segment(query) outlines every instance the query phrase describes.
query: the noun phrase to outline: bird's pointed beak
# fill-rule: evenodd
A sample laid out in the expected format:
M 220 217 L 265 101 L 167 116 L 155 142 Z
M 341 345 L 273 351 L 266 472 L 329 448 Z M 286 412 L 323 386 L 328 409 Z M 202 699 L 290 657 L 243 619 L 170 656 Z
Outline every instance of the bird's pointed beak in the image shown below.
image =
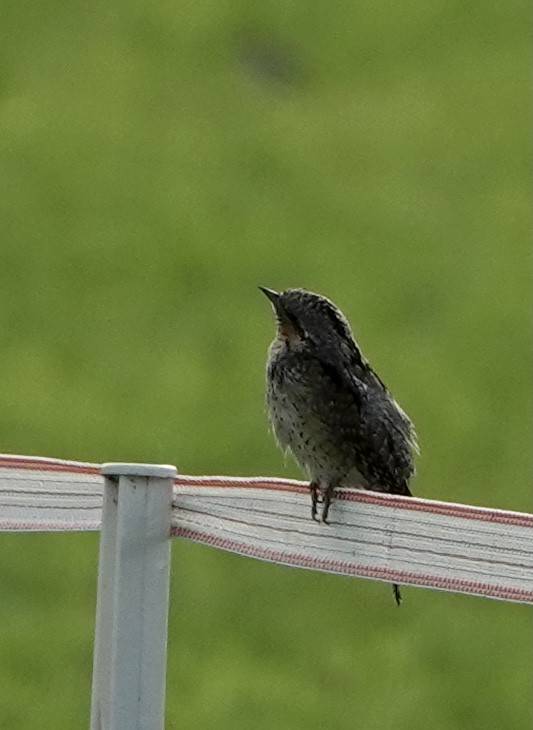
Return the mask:
M 276 309 L 280 297 L 279 293 L 271 289 L 265 287 L 259 286 L 259 288 L 267 297 L 271 302 Z
M 300 342 L 304 335 L 303 331 L 296 323 L 293 317 L 288 314 L 282 300 L 282 294 L 273 290 L 260 286 L 259 288 L 271 302 L 276 320 L 278 336 L 280 336 L 288 343 L 293 343 Z

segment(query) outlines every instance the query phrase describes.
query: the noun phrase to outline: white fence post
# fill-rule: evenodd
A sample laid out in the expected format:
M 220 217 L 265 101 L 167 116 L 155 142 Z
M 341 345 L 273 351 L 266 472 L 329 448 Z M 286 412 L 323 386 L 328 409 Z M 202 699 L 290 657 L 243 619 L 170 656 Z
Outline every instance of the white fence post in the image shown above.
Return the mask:
M 164 720 L 171 525 L 173 481 L 177 473 L 175 466 L 140 464 L 104 464 L 101 471 L 105 478 L 97 602 L 91 717 L 91 730 L 163 730 Z

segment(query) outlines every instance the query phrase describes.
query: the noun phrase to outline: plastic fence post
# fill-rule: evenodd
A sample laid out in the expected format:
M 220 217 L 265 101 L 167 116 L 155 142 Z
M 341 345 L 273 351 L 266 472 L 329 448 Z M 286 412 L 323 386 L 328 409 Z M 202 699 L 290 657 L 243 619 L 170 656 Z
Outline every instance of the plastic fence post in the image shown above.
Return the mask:
M 163 730 L 164 720 L 170 555 L 170 536 L 173 484 L 177 471 L 174 466 L 138 464 L 104 464 L 101 471 L 105 478 L 98 584 L 91 717 L 91 730 Z

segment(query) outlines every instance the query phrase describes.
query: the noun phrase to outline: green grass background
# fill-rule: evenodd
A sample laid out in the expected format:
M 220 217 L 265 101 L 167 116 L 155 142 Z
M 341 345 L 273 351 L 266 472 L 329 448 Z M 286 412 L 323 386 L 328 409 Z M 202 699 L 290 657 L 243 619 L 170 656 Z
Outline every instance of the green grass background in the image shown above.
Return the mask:
M 274 328 L 268 305 L 255 286 L 303 286 L 330 296 L 348 315 L 364 351 L 418 427 L 422 451 L 414 492 L 425 497 L 519 510 L 530 510 L 530 282 L 529 7 L 521 0 L 506 3 L 378 2 L 144 2 L 6 1 L 0 26 L 0 227 L 0 450 L 95 461 L 134 460 L 176 463 L 182 472 L 300 476 L 295 466 L 284 463 L 268 432 L 263 404 L 264 358 Z M 173 544 L 166 728 L 175 729 L 478 729 L 520 730 L 531 727 L 531 619 L 528 607 L 408 588 L 400 611 L 394 606 L 388 585 L 271 566 L 182 542 Z M 0 535 L 0 728 L 83 728 L 88 724 L 98 540 L 96 535 Z

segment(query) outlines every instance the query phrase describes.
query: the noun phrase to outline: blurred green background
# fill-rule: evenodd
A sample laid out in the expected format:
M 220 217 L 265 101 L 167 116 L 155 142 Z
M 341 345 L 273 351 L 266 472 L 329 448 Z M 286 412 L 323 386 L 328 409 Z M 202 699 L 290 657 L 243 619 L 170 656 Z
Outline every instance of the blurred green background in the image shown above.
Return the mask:
M 502 3 L 382 2 L 122 2 L 7 2 L 2 6 L 0 106 L 1 225 L 0 266 L 0 451 L 96 461 L 133 460 L 176 463 L 183 473 L 301 476 L 295 466 L 284 462 L 268 432 L 263 403 L 264 359 L 274 329 L 270 307 L 255 286 L 302 286 L 328 295 L 345 311 L 367 356 L 417 425 L 422 449 L 414 491 L 424 497 L 530 511 L 530 216 L 529 5 L 519 0 Z M 370 729 L 530 728 L 531 622 L 527 607 L 408 588 L 400 611 L 394 606 L 388 585 L 267 565 L 178 541 L 173 546 L 167 705 L 167 728 Z M 88 725 L 98 539 L 96 535 L 1 535 L 0 540 L 0 728 L 82 728 Z

